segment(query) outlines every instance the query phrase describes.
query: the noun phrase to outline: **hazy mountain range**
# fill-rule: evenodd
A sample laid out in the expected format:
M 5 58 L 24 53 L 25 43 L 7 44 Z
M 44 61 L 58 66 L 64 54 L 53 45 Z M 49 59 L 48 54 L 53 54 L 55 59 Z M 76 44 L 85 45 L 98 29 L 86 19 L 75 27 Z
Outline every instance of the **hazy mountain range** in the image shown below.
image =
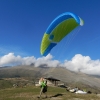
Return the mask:
M 99 90 L 100 86 L 100 78 L 95 76 L 88 75 L 80 72 L 78 73 L 70 71 L 65 68 L 59 67 L 53 68 L 55 67 L 47 67 L 46 65 L 42 65 L 38 67 L 34 67 L 34 65 L 29 65 L 31 66 L 23 66 L 9 67 L 10 66 L 4 67 L 0 67 L 0 78 L 11 77 L 31 77 L 35 78 L 46 77 L 51 77 L 56 78 L 62 81 L 63 82 L 70 84 L 70 83 L 72 84 L 76 84 L 81 83 L 79 84 L 86 85 L 92 87 L 98 88 Z

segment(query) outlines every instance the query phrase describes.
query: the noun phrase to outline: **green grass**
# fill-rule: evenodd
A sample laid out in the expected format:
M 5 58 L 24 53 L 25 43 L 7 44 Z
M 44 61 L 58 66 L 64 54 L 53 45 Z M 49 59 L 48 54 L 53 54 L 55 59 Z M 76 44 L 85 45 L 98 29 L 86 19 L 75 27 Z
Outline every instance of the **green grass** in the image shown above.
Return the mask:
M 19 86 L 14 88 L 13 85 L 15 83 L 21 83 L 19 82 L 23 83 L 24 86 L 24 82 L 25 83 L 27 82 L 22 79 L 18 80 L 20 79 L 14 79 L 8 80 L 10 79 L 6 80 L 8 79 L 0 79 L 0 100 L 38 100 L 37 96 L 38 97 L 39 96 L 40 88 L 41 87 L 37 87 L 33 85 L 35 84 L 32 84 L 28 86 L 27 85 L 22 87 L 20 84 Z M 67 92 L 65 88 L 57 87 L 49 87 L 48 85 L 48 89 L 47 94 L 48 98 L 44 98 L 45 95 L 42 94 L 42 99 L 45 100 L 100 100 L 100 96 L 97 96 L 97 94 L 95 94 L 95 92 L 92 94 L 87 94 L 81 95 L 83 94 L 78 94 Z M 88 86 L 87 90 L 91 89 Z M 30 83 L 30 81 L 26 81 L 29 83 Z M 100 93 L 99 90 L 98 93 Z M 85 86 L 84 88 L 86 88 Z
M 12 87 L 13 83 L 10 82 L 12 81 L 8 81 L 6 80 L 0 79 L 0 89 L 8 88 Z
M 38 97 L 39 96 L 40 88 L 41 87 L 31 86 L 26 86 L 28 87 L 20 88 L 22 87 L 15 88 L 11 88 L 1 89 L 0 92 L 0 100 L 38 100 L 37 96 Z M 45 100 L 43 99 L 48 100 L 78 100 L 78 98 L 81 100 L 100 100 L 100 97 L 95 94 L 83 94 L 85 95 L 81 94 L 78 94 L 67 92 L 65 88 L 55 87 L 48 87 L 48 91 L 47 94 L 48 98 L 44 98 L 44 96 L 42 93 L 42 99 Z

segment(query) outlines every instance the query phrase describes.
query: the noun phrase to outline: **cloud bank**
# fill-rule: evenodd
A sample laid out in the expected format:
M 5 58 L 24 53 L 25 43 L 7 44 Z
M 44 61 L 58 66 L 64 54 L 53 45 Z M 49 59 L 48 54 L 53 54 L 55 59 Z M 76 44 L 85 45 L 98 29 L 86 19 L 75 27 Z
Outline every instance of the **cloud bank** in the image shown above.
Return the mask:
M 44 65 L 44 64 L 48 66 L 49 67 L 55 67 L 60 66 L 65 67 L 70 70 L 73 71 L 78 72 L 82 72 L 87 74 L 96 75 L 100 75 L 100 62 L 99 58 L 98 60 L 93 60 L 88 56 L 84 56 L 80 54 L 76 54 L 71 60 L 65 60 L 62 64 L 61 62 L 57 60 L 53 60 L 53 56 L 51 55 L 50 54 L 45 57 L 35 58 L 34 56 L 28 57 L 22 57 L 19 55 L 15 56 L 14 53 L 8 53 L 8 54 L 1 57 L 0 58 L 0 65 L 1 67 L 5 66 L 9 66 L 24 65 L 29 65 L 33 63 L 36 67 L 41 66 L 39 65 Z

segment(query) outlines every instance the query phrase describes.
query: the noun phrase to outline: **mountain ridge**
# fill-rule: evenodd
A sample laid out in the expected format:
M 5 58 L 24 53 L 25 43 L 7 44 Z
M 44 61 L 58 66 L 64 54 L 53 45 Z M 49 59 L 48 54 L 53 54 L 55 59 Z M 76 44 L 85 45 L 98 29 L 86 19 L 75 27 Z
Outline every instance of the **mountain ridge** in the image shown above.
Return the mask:
M 44 66 L 40 67 L 42 66 L 37 67 L 30 65 L 32 66 L 22 66 L 8 67 L 0 68 L 0 78 L 4 78 L 17 77 L 31 77 L 35 78 L 46 77 L 53 77 L 62 81 L 62 82 L 70 84 L 70 83 L 72 84 L 76 84 L 78 83 L 86 85 L 91 87 L 95 87 L 99 89 L 100 89 L 100 78 L 92 75 L 85 74 L 80 72 L 76 72 L 70 71 L 65 68 L 59 67 L 42 67 Z

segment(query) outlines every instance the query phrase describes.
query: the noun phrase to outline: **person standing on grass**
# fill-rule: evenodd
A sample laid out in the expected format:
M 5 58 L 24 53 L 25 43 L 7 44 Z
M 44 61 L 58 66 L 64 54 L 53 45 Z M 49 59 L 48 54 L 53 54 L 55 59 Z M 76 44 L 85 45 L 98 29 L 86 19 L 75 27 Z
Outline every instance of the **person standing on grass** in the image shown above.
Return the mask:
M 46 98 L 47 98 L 47 93 L 46 95 L 47 89 L 47 80 L 44 80 L 42 77 L 39 81 L 40 86 L 41 88 L 39 98 L 41 97 L 42 93 L 44 93 Z

